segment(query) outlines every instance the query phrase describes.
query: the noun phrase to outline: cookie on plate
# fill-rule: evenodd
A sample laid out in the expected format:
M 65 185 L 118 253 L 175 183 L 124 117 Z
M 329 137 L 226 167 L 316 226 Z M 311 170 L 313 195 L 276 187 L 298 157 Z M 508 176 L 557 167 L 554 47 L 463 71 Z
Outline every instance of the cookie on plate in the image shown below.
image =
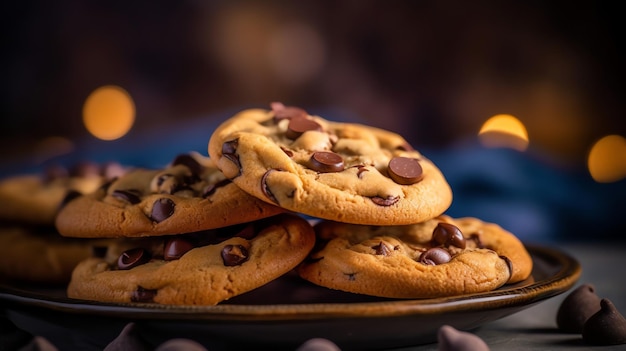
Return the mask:
M 94 162 L 84 161 L 76 164 L 70 168 L 58 165 L 47 168 L 40 174 L 22 174 L 9 177 L 0 180 L 0 203 L 5 205 L 0 207 L 0 220 L 15 223 L 23 223 L 31 225 L 53 226 L 55 217 L 61 204 L 68 195 L 85 194 L 94 191 L 104 183 L 124 173 L 126 168 L 115 162 L 100 164 Z
M 13 281 L 51 285 L 62 285 L 69 282 L 74 267 L 80 262 L 92 256 L 93 251 L 107 244 L 104 240 L 93 239 L 93 240 L 61 237 L 53 227 L 29 227 L 16 225 L 0 227 L 0 277 Z
M 333 289 L 368 295 L 393 298 L 434 298 L 491 291 L 509 283 L 515 283 L 526 279 L 530 276 L 533 264 L 530 255 L 517 237 L 495 224 L 486 222 L 471 217 L 454 219 L 445 214 L 421 223 L 403 226 L 366 226 L 327 221 L 322 221 L 315 225 L 318 244 L 311 254 L 297 269 L 301 277 L 318 285 Z
M 177 156 L 168 166 L 161 169 L 134 169 L 90 194 L 77 197 L 67 202 L 59 212 L 56 219 L 56 227 L 62 235 L 70 237 L 135 237 L 165 235 L 185 233 L 226 226 L 250 221 L 275 215 L 286 210 L 259 200 L 242 191 L 219 171 L 208 157 L 193 152 Z
M 80 263 L 74 271 L 67 291 L 68 297 L 105 302 L 145 302 L 178 305 L 213 305 L 261 286 L 290 271 L 302 261 L 314 246 L 315 235 L 309 222 L 297 215 L 286 213 L 248 223 L 197 233 L 145 238 L 122 238 L 119 246 L 110 246 L 103 256 L 90 258 Z
M 406 140 L 396 133 L 360 124 L 332 122 L 317 116 L 308 115 L 304 110 L 273 102 L 271 110 L 253 109 L 243 111 L 223 122 L 211 135 L 208 146 L 208 153 L 223 173 L 243 190 L 262 200 L 289 210 L 314 217 L 358 224 L 388 225 L 417 223 L 441 214 L 451 205 L 452 195 L 450 187 L 440 170 L 429 160 L 409 145 Z

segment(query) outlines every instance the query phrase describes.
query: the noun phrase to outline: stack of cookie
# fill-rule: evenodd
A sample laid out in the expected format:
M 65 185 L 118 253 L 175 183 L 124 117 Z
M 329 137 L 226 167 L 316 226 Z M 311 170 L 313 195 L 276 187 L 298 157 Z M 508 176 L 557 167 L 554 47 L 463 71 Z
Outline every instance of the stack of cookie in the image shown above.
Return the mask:
M 103 240 L 81 240 L 60 236 L 55 227 L 55 217 L 63 202 L 75 196 L 93 191 L 109 180 L 124 172 L 124 168 L 117 163 L 99 164 L 88 162 L 81 162 L 70 168 L 59 166 L 51 166 L 40 174 L 21 174 L 5 178 L 0 181 L 0 252 L 0 278 L 7 280 L 48 285 L 63 285 L 68 283 L 73 269 L 79 262 L 91 256 L 95 247 L 106 244 Z
M 90 194 L 77 197 L 65 205 L 56 218 L 56 227 L 63 236 L 87 238 L 116 238 L 115 242 L 97 255 L 81 262 L 75 269 L 67 290 L 70 297 L 108 302 L 142 302 L 185 305 L 213 305 L 262 286 L 290 272 L 318 286 L 351 293 L 393 298 L 427 298 L 484 292 L 529 278 L 532 266 L 530 255 L 516 237 L 497 225 L 474 218 L 452 218 L 443 214 L 452 203 L 452 191 L 440 169 L 396 133 L 360 124 L 333 122 L 294 107 L 274 102 L 269 110 L 255 109 L 245 110 L 230 118 L 209 134 L 207 158 L 196 153 L 182 155 L 160 170 L 135 169 Z

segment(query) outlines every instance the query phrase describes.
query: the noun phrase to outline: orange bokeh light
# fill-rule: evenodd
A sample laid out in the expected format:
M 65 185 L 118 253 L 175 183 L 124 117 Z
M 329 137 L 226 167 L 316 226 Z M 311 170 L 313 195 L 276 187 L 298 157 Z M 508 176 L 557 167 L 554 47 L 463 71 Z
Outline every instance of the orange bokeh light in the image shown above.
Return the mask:
M 496 147 L 506 147 L 522 151 L 526 150 L 528 146 L 528 136 L 527 131 L 522 122 L 513 116 L 506 114 L 499 114 L 488 119 L 482 126 L 479 132 L 479 139 L 483 146 L 495 148 Z
M 119 86 L 110 85 L 108 86 L 103 86 L 93 91 L 86 100 L 83 107 L 83 122 L 87 130 L 94 136 L 99 139 L 106 140 L 113 140 L 118 139 L 127 134 L 134 124 L 135 116 L 135 106 L 131 97 L 128 92 Z
M 598 182 L 603 183 L 615 182 L 626 178 L 626 138 L 618 135 L 608 135 L 595 142 L 590 151 L 588 157 L 588 169 L 593 179 Z

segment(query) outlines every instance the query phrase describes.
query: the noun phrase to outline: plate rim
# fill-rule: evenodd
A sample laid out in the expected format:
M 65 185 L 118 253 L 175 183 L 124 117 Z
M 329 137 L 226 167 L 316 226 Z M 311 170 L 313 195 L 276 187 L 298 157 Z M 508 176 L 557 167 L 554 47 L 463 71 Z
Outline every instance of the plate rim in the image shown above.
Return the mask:
M 423 315 L 465 311 L 488 310 L 532 304 L 560 294 L 570 289 L 579 280 L 582 270 L 580 262 L 568 253 L 552 246 L 525 244 L 535 264 L 536 256 L 556 262 L 559 268 L 558 272 L 545 279 L 523 285 L 486 292 L 449 297 L 425 299 L 408 299 L 384 301 L 366 302 L 272 304 L 268 305 L 238 304 L 220 304 L 213 306 L 181 306 L 135 303 L 106 303 L 61 297 L 48 297 L 41 293 L 31 293 L 0 283 L 0 303 L 13 302 L 20 306 L 10 305 L 11 309 L 43 309 L 59 312 L 139 319 L 249 321 L 255 320 L 274 321 L 296 319 L 336 319 L 374 317 L 393 317 L 418 314 Z

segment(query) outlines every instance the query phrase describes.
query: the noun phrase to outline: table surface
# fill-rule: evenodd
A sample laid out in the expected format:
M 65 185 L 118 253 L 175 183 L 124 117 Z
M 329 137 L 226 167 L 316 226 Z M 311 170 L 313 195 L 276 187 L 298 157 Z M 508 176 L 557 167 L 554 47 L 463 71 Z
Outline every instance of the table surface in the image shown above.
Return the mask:
M 541 302 L 533 306 L 509 316 L 486 324 L 472 331 L 486 342 L 492 351 L 501 350 L 513 351 L 522 350 L 626 350 L 626 345 L 608 346 L 591 346 L 584 343 L 580 334 L 561 333 L 556 326 L 556 313 L 563 299 L 574 289 L 578 286 L 585 283 L 593 285 L 599 297 L 610 299 L 622 315 L 626 315 L 626 280 L 620 271 L 626 267 L 626 243 L 600 244 L 569 243 L 560 245 L 554 244 L 541 244 L 545 246 L 558 248 L 574 257 L 581 263 L 582 273 L 579 280 L 571 290 L 562 294 Z M 397 351 L 414 351 L 437 350 L 438 345 L 435 343 L 419 346 L 397 349 Z M 54 348 L 44 348 L 43 350 L 54 350 Z

